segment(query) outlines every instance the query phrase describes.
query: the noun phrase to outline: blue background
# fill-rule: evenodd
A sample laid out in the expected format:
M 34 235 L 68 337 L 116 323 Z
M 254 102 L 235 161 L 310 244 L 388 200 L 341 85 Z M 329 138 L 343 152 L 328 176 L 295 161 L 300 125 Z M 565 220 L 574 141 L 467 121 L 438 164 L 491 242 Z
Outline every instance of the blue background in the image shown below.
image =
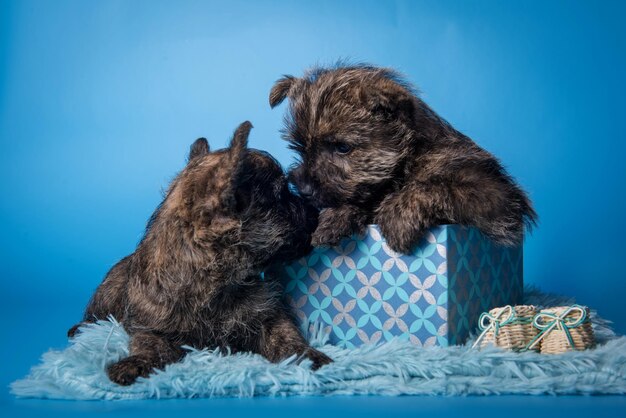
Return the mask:
M 626 44 L 625 7 L 623 2 L 543 1 L 518 2 L 392 1 L 244 2 L 88 1 L 5 1 L 0 4 L 0 234 L 2 348 L 2 386 L 23 375 L 44 350 L 65 345 L 64 331 L 78 319 L 91 293 L 111 265 L 134 248 L 167 183 L 183 166 L 189 144 L 198 136 L 206 136 L 214 149 L 224 146 L 236 125 L 247 118 L 255 124 L 250 145 L 271 151 L 286 166 L 293 160 L 279 134 L 284 107 L 270 111 L 267 95 L 274 81 L 284 73 L 300 75 L 307 66 L 347 57 L 399 69 L 422 90 L 424 99 L 453 125 L 499 157 L 530 194 L 541 217 L 539 227 L 525 245 L 525 281 L 550 291 L 571 295 L 614 321 L 619 332 L 626 331 L 622 310 L 626 289 L 623 254 L 626 225 L 621 218 L 626 211 L 625 184 Z M 39 414 L 48 403 L 14 403 L 2 389 L 2 402 Z

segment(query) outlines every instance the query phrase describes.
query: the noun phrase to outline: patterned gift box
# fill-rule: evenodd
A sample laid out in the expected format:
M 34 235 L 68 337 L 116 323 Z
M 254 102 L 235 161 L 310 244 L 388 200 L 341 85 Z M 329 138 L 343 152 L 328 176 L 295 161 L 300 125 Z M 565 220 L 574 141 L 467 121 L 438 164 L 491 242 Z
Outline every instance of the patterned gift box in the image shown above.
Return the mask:
M 522 247 L 506 248 L 493 243 L 474 228 L 455 225 L 443 225 L 430 229 L 410 255 L 396 253 L 388 247 L 377 226 L 370 224 L 364 236 L 345 239 L 334 248 L 317 248 L 307 256 L 285 267 L 281 273 L 286 299 L 303 327 L 323 327 L 330 335 L 330 342 L 341 346 L 350 347 L 398 338 L 411 341 L 419 346 L 462 344 L 474 329 L 480 313 L 498 306 L 521 304 L 523 291 L 522 262 Z

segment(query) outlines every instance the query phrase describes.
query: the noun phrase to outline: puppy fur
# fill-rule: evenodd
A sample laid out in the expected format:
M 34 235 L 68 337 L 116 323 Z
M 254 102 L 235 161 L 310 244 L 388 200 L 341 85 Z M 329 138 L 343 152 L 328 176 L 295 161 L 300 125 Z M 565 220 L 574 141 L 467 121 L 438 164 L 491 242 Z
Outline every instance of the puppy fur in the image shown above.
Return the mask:
M 315 228 L 316 211 L 289 191 L 287 181 L 280 166 L 268 153 L 247 149 L 247 138 L 252 125 L 246 121 L 236 131 L 228 149 L 210 152 L 208 142 L 202 137 L 191 146 L 188 164 L 170 185 L 165 198 L 149 220 L 145 235 L 134 253 L 124 258 L 111 269 L 87 306 L 83 322 L 67 331 L 71 338 L 81 324 L 113 316 L 122 322 L 130 337 L 130 356 L 108 366 L 107 371 L 111 381 L 127 386 L 140 377 L 148 376 L 151 371 L 177 361 L 184 355 L 182 345 L 227 349 L 232 352 L 247 351 L 258 353 L 275 362 L 293 355 L 309 358 L 316 369 L 332 360 L 308 345 L 280 302 L 280 295 L 272 280 L 261 281 L 260 272 L 270 265 L 301 256 L 310 249 L 310 234 Z
M 526 194 L 507 173 L 497 159 L 450 125 L 417 96 L 410 85 L 394 70 L 365 65 L 339 66 L 329 68 L 312 68 L 301 78 L 285 76 L 277 81 L 270 93 L 270 106 L 275 107 L 285 99 L 290 99 L 282 135 L 298 153 L 300 160 L 290 172 L 290 178 L 301 194 L 321 210 L 318 227 L 313 234 L 313 245 L 335 245 L 344 237 L 363 232 L 368 222 L 378 224 L 389 246 L 396 251 L 407 253 L 416 245 L 426 229 L 439 224 L 450 223 L 475 226 L 498 244 L 515 245 L 522 241 L 526 230 L 536 223 L 536 214 Z

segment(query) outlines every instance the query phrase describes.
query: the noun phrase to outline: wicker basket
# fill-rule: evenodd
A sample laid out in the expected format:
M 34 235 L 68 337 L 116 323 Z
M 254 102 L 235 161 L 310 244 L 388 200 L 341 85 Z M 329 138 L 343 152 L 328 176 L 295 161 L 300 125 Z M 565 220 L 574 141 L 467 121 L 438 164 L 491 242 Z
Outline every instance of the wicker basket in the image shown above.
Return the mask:
M 509 305 L 492 309 L 487 313 L 483 313 L 479 320 L 479 327 L 482 331 L 473 346 L 482 348 L 488 345 L 493 345 L 511 350 L 518 351 L 526 349 L 528 342 L 534 338 L 538 334 L 538 330 L 531 324 L 535 316 L 537 311 L 535 306 L 529 305 L 518 305 L 513 307 Z
M 546 354 L 552 354 L 561 353 L 574 350 L 584 350 L 595 346 L 595 340 L 592 327 L 589 318 L 589 308 L 577 305 L 572 305 L 542 309 L 533 321 L 533 325 L 541 332 L 527 345 L 536 347 L 540 346 L 541 353 Z

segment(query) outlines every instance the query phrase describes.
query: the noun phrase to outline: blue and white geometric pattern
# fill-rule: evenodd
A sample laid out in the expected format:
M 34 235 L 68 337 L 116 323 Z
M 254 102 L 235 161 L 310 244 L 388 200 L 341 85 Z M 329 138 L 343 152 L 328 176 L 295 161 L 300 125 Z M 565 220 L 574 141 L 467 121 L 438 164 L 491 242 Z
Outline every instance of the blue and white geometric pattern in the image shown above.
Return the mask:
M 519 303 L 522 296 L 522 249 L 497 246 L 484 237 L 477 229 L 451 225 L 438 226 L 429 230 L 410 255 L 396 253 L 388 247 L 377 226 L 370 224 L 364 236 L 345 239 L 334 248 L 317 248 L 307 256 L 285 267 L 283 277 L 286 299 L 302 324 L 321 325 L 329 332 L 331 342 L 346 347 L 389 340 L 395 337 L 410 341 L 419 346 L 458 344 L 464 342 L 482 312 L 496 306 Z

